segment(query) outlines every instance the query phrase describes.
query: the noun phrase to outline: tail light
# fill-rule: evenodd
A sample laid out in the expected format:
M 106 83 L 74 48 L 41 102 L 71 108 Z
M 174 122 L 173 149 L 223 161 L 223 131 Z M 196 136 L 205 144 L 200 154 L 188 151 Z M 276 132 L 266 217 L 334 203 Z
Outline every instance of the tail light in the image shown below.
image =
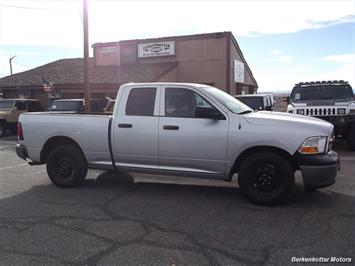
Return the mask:
M 24 139 L 23 135 L 22 126 L 20 122 L 18 122 L 17 125 L 17 134 L 18 140 L 19 140 L 23 141 Z

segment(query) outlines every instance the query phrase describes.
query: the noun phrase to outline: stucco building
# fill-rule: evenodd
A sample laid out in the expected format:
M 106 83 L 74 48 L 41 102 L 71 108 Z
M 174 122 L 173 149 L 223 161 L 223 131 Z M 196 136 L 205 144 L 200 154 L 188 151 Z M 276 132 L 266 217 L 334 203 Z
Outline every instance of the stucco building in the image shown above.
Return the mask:
M 235 38 L 231 32 L 216 33 L 156 38 L 131 40 L 103 43 L 96 43 L 92 45 L 94 57 L 90 59 L 90 77 L 91 99 L 105 99 L 105 97 L 114 97 L 120 85 L 127 82 L 148 82 L 161 81 L 202 83 L 217 87 L 232 95 L 246 93 L 256 93 L 258 85 L 241 51 Z M 24 72 L 1 78 L 0 83 L 0 93 L 6 98 L 24 97 L 41 99 L 45 106 L 51 98 L 83 98 L 83 58 L 77 58 L 73 59 L 62 59 Z M 42 77 L 54 84 L 54 90 L 50 92 L 43 92 Z

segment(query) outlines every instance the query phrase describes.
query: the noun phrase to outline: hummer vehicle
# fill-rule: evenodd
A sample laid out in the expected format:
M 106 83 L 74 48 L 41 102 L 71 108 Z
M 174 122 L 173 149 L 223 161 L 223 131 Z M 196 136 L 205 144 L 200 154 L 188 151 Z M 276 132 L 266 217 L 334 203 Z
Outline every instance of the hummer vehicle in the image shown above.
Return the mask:
M 2 137 L 8 129 L 15 134 L 16 132 L 16 127 L 18 119 L 21 114 L 25 112 L 36 112 L 43 111 L 39 101 L 34 99 L 0 99 L 0 137 Z
M 355 150 L 355 100 L 353 91 L 349 83 L 342 80 L 335 80 L 332 81 L 301 82 L 295 85 L 291 93 L 287 109 L 288 113 L 292 113 L 300 115 L 311 116 L 323 119 L 333 124 L 335 129 L 335 136 L 339 138 L 346 139 L 350 150 Z

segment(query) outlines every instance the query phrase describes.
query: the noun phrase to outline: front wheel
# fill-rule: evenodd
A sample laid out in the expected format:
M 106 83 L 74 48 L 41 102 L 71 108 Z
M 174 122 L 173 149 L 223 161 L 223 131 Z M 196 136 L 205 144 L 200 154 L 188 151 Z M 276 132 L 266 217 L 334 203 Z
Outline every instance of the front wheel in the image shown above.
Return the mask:
M 80 185 L 85 178 L 87 173 L 87 163 L 80 149 L 74 146 L 75 145 L 65 144 L 55 148 L 49 153 L 46 164 L 47 172 L 50 179 L 54 184 L 60 187 L 74 187 Z
M 266 152 L 258 152 L 251 155 L 243 162 L 238 173 L 238 181 L 241 191 L 248 199 L 257 204 L 264 205 L 274 205 L 280 203 L 289 195 L 293 188 L 294 184 L 294 172 L 292 167 L 286 159 L 276 153 L 264 151 Z

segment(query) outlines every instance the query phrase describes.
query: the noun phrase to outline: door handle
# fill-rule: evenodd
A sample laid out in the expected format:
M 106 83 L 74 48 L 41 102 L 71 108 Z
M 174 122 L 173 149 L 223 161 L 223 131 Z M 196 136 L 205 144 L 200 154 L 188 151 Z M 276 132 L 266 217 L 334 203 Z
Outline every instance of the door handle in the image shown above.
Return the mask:
M 123 128 L 132 128 L 132 124 L 128 124 L 122 123 L 124 124 L 118 124 L 118 127 Z
M 173 125 L 164 125 L 163 128 L 165 130 L 178 130 L 179 128 L 179 126 Z

